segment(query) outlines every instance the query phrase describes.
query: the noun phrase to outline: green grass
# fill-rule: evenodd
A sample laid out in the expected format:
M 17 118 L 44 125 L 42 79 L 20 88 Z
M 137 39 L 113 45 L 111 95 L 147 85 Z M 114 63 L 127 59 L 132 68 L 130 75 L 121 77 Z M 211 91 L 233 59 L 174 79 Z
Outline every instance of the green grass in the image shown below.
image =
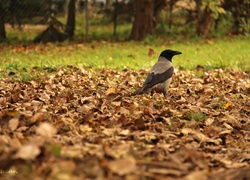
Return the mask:
M 250 38 L 244 37 L 236 37 L 238 38 L 233 38 L 214 40 L 210 43 L 201 42 L 197 43 L 190 43 L 182 44 L 177 47 L 180 47 L 183 53 L 182 58 L 186 61 L 178 60 L 176 64 L 181 66 L 185 69 L 192 69 L 199 65 L 203 65 L 206 69 L 221 68 L 234 68 L 245 71 L 250 71 L 249 59 L 250 61 L 250 44 L 249 42 Z
M 196 121 L 201 121 L 207 119 L 207 115 L 205 113 L 201 112 L 193 112 L 190 111 L 186 112 L 183 116 L 183 118 L 189 121 L 193 120 Z
M 250 36 L 245 36 L 231 37 L 227 36 L 208 40 L 196 37 L 192 29 L 185 26 L 178 26 L 168 29 L 166 24 L 162 25 L 159 22 L 159 27 L 157 30 L 158 36 L 148 36 L 141 42 L 123 41 L 129 37 L 132 24 L 119 21 L 117 28 L 117 36 L 113 37 L 113 26 L 109 18 L 91 18 L 89 31 L 90 43 L 81 42 L 85 39 L 84 24 L 84 14 L 78 14 L 76 20 L 75 38 L 74 42 L 66 41 L 62 43 L 34 44 L 31 43 L 35 37 L 47 27 L 43 25 L 33 26 L 35 25 L 26 25 L 22 31 L 7 26 L 7 37 L 11 43 L 0 44 L 0 71 L 14 72 L 23 71 L 23 79 L 30 79 L 28 74 L 30 69 L 34 67 L 38 67 L 38 69 L 43 69 L 48 72 L 53 71 L 62 66 L 73 65 L 80 66 L 78 65 L 90 66 L 96 68 L 108 68 L 121 69 L 128 68 L 136 70 L 143 69 L 149 69 L 157 60 L 159 53 L 165 49 L 172 49 L 181 51 L 183 54 L 173 58 L 173 64 L 178 68 L 190 70 L 195 69 L 199 64 L 206 69 L 223 68 L 235 68 L 242 71 L 250 71 Z M 157 53 L 150 57 L 147 52 L 150 47 Z M 66 15 L 58 19 L 65 24 L 66 21 Z M 22 70 L 25 68 L 26 72 Z
M 205 69 L 222 68 L 235 68 L 242 71 L 250 71 L 250 48 L 249 37 L 240 37 L 230 38 L 232 37 L 207 42 L 206 40 L 180 41 L 174 41 L 159 39 L 154 40 L 151 42 L 137 42 L 131 41 L 121 42 L 93 41 L 89 43 L 79 43 L 69 42 L 50 44 L 32 44 L 23 46 L 21 45 L 11 45 L 5 44 L 2 49 L 0 61 L 0 71 L 6 70 L 15 72 L 24 69 L 22 68 L 29 69 L 33 67 L 52 69 L 62 66 L 73 65 L 80 66 L 78 65 L 90 66 L 96 68 L 108 68 L 121 69 L 128 68 L 136 70 L 143 69 L 149 69 L 157 60 L 158 54 L 165 49 L 172 49 L 181 51 L 183 54 L 173 58 L 173 64 L 177 67 L 189 70 L 195 69 L 199 65 L 204 66 Z M 148 48 L 152 48 L 157 53 L 150 57 L 148 55 Z

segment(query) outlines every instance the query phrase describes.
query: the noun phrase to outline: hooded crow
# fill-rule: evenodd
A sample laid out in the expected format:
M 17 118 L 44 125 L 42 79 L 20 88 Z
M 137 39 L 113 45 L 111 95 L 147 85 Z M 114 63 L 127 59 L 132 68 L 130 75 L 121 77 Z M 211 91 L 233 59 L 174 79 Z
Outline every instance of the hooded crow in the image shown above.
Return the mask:
M 133 95 L 147 93 L 145 92 L 151 91 L 151 95 L 153 92 L 154 91 L 159 91 L 163 92 L 164 97 L 166 98 L 166 91 L 168 88 L 171 82 L 173 73 L 174 73 L 174 68 L 172 63 L 172 59 L 174 55 L 182 54 L 182 53 L 178 51 L 169 50 L 165 50 L 163 51 L 162 51 L 159 57 L 157 62 L 151 69 L 142 87 L 133 93 Z

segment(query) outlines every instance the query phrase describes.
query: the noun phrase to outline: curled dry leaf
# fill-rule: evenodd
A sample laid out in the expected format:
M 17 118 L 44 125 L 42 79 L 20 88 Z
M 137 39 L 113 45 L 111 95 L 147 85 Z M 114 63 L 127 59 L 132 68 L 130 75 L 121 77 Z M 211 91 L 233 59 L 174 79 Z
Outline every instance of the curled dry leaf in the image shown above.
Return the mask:
M 66 179 L 71 178 L 71 174 L 74 170 L 76 167 L 75 163 L 71 161 L 62 161 L 59 163 L 57 163 L 52 166 L 51 169 L 52 173 L 51 171 L 50 178 L 53 179 L 62 179 L 60 178 Z
M 87 132 L 91 132 L 92 130 L 92 128 L 88 125 L 80 125 L 80 131 L 84 133 Z
M 45 137 L 51 137 L 56 134 L 57 131 L 55 127 L 51 124 L 47 122 L 43 122 L 45 123 L 41 123 L 38 127 L 36 131 L 37 134 L 42 136 Z
M 108 167 L 112 172 L 117 174 L 121 176 L 126 175 L 132 173 L 136 171 L 136 162 L 134 158 L 132 157 L 127 157 L 127 158 L 115 160 L 108 163 Z
M 109 87 L 105 93 L 106 96 L 113 94 L 117 93 L 116 92 L 116 89 L 114 87 L 110 87 L 110 89 Z
M 207 175 L 208 177 L 209 173 L 208 170 L 203 170 L 201 171 L 195 171 L 189 174 L 182 179 L 185 180 L 197 180 L 195 179 L 204 180 L 208 180 Z
M 43 113 L 37 113 L 29 119 L 30 123 L 34 123 L 38 121 L 39 122 L 44 121 L 45 120 L 44 115 Z
M 195 130 L 188 128 L 184 128 L 181 130 L 181 134 L 182 133 L 185 135 L 191 135 L 194 140 L 196 140 L 201 143 L 207 142 L 214 143 L 218 145 L 222 142 L 221 141 L 220 139 L 212 139 L 207 136 L 204 134 Z
M 11 131 L 15 131 L 17 128 L 19 124 L 19 119 L 18 118 L 14 118 L 10 120 L 9 123 L 9 127 Z
M 149 171 L 149 173 L 160 174 L 164 175 L 168 175 L 180 177 L 182 174 L 182 172 L 178 170 L 163 168 L 150 168 Z
M 28 145 L 24 145 L 19 148 L 17 152 L 14 156 L 16 158 L 18 158 L 26 160 L 34 160 L 40 153 L 40 148 L 36 145 L 30 144 L 26 144 Z

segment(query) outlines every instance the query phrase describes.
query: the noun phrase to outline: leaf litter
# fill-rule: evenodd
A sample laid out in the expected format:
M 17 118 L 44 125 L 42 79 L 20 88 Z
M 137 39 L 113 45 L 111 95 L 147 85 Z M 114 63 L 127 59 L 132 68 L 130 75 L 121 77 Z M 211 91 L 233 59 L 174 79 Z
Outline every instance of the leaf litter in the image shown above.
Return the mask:
M 15 80 L 11 77 L 0 78 L 0 162 L 1 178 L 16 179 L 40 177 L 51 179 L 148 179 L 236 179 L 250 179 L 250 78 L 249 74 L 231 69 L 224 70 L 220 69 L 210 70 L 198 69 L 194 71 L 176 71 L 166 99 L 161 94 L 132 96 L 130 94 L 143 83 L 143 77 L 147 76 L 147 71 L 143 70 L 137 72 L 127 69 L 120 71 L 108 69 L 102 69 L 94 71 L 88 68 L 70 66 L 55 72 L 41 74 L 41 78 L 24 82 Z M 8 174 L 9 170 L 16 170 L 16 174 Z

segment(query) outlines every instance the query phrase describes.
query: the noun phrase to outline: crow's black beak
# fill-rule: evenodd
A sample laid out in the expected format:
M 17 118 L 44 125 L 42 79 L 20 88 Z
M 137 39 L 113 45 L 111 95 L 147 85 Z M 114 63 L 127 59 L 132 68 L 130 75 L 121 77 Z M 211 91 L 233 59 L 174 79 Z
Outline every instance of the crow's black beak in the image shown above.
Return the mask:
M 177 51 L 173 51 L 174 56 L 175 55 L 182 54 L 181 52 Z

